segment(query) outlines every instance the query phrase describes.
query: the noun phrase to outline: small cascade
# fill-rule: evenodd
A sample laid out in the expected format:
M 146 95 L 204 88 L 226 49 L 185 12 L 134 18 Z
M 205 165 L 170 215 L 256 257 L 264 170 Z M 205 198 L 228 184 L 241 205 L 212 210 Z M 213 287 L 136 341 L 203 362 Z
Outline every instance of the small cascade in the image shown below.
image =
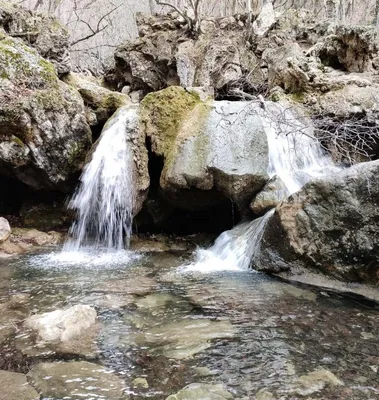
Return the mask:
M 325 175 L 326 171 L 334 168 L 334 164 L 329 157 L 325 156 L 317 140 L 311 136 L 309 130 L 297 119 L 298 117 L 294 114 L 287 112 L 286 123 L 268 124 L 269 118 L 264 119 L 269 150 L 269 160 L 268 173 L 271 178 L 275 176 L 279 177 L 287 189 L 288 193 L 283 197 L 285 197 L 300 190 L 310 179 L 320 177 Z
M 126 138 L 126 129 L 133 129 L 138 123 L 137 109 L 133 107 L 121 107 L 106 124 L 90 161 L 86 166 L 80 180 L 80 185 L 69 204 L 69 208 L 76 210 L 77 218 L 69 232 L 70 237 L 64 247 L 64 251 L 76 251 L 85 246 L 90 246 L 120 250 L 128 246 L 132 228 L 133 208 L 135 201 L 135 191 L 133 181 L 133 172 L 134 166 L 132 149 Z
M 302 123 L 295 114 L 288 113 L 284 124 L 275 116 L 283 110 L 272 104 L 265 110 L 262 119 L 267 137 L 269 153 L 269 163 L 267 172 L 270 178 L 277 177 L 282 181 L 286 189 L 281 191 L 280 195 L 284 199 L 302 188 L 310 179 L 323 176 L 335 167 L 331 159 L 324 154 L 319 144 L 312 135 L 307 126 Z M 237 270 L 247 270 L 254 259 L 254 255 L 258 254 L 261 242 L 267 223 L 274 212 L 273 208 L 263 216 L 250 222 L 240 224 L 231 230 L 222 233 L 211 248 L 207 250 L 199 249 L 196 254 L 194 263 L 183 268 L 187 271 L 196 271 L 207 273 L 214 271 Z
M 269 218 L 275 211 L 270 209 L 265 215 L 250 222 L 240 224 L 233 229 L 222 233 L 217 239 L 212 247 L 208 250 L 200 249 L 196 252 L 195 262 L 183 268 L 186 271 L 193 271 L 206 272 L 219 271 L 248 270 L 252 257 L 259 249 L 259 244 L 264 232 L 266 224 Z

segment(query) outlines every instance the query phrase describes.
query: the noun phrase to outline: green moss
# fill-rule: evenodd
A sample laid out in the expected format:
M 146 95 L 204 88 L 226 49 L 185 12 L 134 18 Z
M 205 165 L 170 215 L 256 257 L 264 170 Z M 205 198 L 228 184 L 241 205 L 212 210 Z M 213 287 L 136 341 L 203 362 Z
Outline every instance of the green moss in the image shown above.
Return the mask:
M 175 142 L 181 125 L 185 119 L 197 104 L 201 103 L 199 96 L 194 93 L 188 93 L 184 88 L 173 86 L 166 89 L 153 93 L 147 95 L 141 103 L 140 118 L 142 128 L 147 135 L 153 138 L 153 151 L 159 155 L 168 156 Z
M 13 135 L 11 138 L 12 141 L 22 147 L 26 146 L 25 145 L 22 140 L 17 137 Z
M 9 37 L 5 37 L 5 39 L 0 40 L 0 77 L 3 79 L 8 79 L 17 82 L 22 82 L 28 86 L 57 86 L 58 78 L 54 66 L 49 62 L 40 57 L 38 53 L 33 49 L 24 44 L 22 41 Z
M 292 93 L 289 95 L 291 99 L 295 102 L 302 103 L 304 102 L 305 94 L 302 92 L 294 92 L 296 93 Z

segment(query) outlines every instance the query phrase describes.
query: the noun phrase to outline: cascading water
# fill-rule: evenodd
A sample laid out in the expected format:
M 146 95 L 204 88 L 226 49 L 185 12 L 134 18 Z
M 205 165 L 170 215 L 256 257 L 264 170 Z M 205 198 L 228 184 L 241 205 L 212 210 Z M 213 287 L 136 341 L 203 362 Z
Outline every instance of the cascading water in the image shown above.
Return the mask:
M 70 202 L 68 207 L 77 211 L 77 219 L 72 226 L 69 232 L 70 237 L 64 247 L 64 251 L 76 251 L 87 245 L 117 250 L 124 249 L 128 244 L 132 228 L 133 208 L 135 201 L 135 190 L 133 182 L 133 170 L 134 166 L 132 149 L 126 138 L 126 129 L 134 129 L 138 123 L 137 108 L 128 106 L 119 109 L 106 124 L 90 161 L 85 168 L 81 178 L 80 186 Z
M 284 121 L 279 118 L 285 111 L 279 106 L 270 102 L 270 106 L 266 103 L 261 115 L 267 138 L 269 163 L 267 172 L 270 178 L 277 177 L 281 180 L 286 189 L 280 192 L 281 199 L 285 198 L 301 189 L 310 179 L 323 176 L 335 166 L 332 162 L 323 152 L 320 146 L 304 124 L 295 113 L 288 112 Z M 266 225 L 274 210 L 273 208 L 263 216 L 250 222 L 241 224 L 231 230 L 222 233 L 211 248 L 207 250 L 201 249 L 197 251 L 194 263 L 183 268 L 187 271 L 197 271 L 206 273 L 214 271 L 229 270 L 244 270 L 248 269 L 259 249 Z

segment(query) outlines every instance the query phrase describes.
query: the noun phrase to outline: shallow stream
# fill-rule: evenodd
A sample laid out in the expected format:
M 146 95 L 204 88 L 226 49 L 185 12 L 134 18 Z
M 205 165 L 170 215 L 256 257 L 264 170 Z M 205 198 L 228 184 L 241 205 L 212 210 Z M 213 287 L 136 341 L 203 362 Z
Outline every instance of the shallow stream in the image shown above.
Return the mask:
M 80 360 L 105 366 L 110 382 L 122 380 L 124 393 L 119 399 L 165 399 L 193 382 L 223 385 L 237 399 L 379 399 L 379 308 L 376 304 L 307 286 L 292 285 L 264 275 L 245 271 L 213 271 L 208 274 L 198 271 L 190 271 L 180 266 L 190 262 L 192 255 L 185 253 L 138 253 L 123 252 L 103 254 L 63 253 L 56 251 L 29 255 L 0 261 L 0 338 L 1 354 L 0 369 L 26 373 L 36 368 L 40 362 L 48 363 L 45 376 L 39 371 L 29 374 L 28 379 L 42 393 L 43 399 L 114 399 L 111 395 L 91 382 L 91 376 L 80 377 Z M 100 324 L 70 348 L 35 345 L 31 334 L 23 328 L 22 322 L 27 316 L 69 307 L 78 304 L 85 304 L 96 307 Z M 56 362 L 67 363 L 66 373 L 54 368 Z M 305 375 L 323 369 L 321 374 Z M 205 394 L 193 398 L 208 399 Z M 335 375 L 332 380 L 327 371 Z

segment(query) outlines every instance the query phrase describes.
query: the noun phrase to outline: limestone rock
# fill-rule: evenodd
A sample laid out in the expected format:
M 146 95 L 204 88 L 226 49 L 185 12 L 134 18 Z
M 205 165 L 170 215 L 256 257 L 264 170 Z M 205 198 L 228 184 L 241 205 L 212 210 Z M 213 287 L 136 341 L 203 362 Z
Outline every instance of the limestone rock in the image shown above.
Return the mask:
M 224 101 L 202 102 L 196 94 L 188 92 L 179 87 L 171 87 L 159 92 L 147 95 L 141 105 L 141 125 L 151 141 L 151 149 L 157 156 L 163 156 L 164 164 L 160 179 L 161 194 L 175 207 L 192 210 L 207 209 L 228 199 L 236 203 L 242 212 L 248 212 L 250 202 L 264 186 L 269 179 L 267 171 L 269 164 L 267 135 L 274 131 L 281 134 L 290 128 L 282 119 L 284 111 L 287 116 L 287 121 L 295 119 L 297 124 L 305 129 L 310 129 L 297 116 L 296 112 L 279 103 L 239 102 Z
M 166 400 L 197 400 L 201 399 L 214 400 L 234 399 L 233 395 L 226 390 L 225 389 L 222 384 L 214 384 L 196 383 L 192 383 L 179 391 L 177 394 L 169 396 Z
M 253 23 L 252 27 L 255 35 L 262 36 L 266 34 L 272 27 L 276 21 L 275 11 L 272 3 L 273 2 L 269 1 L 263 5 L 262 9 L 256 19 Z
M 29 317 L 25 322 L 25 326 L 37 332 L 39 340 L 49 342 L 58 341 L 65 342 L 78 337 L 95 325 L 97 318 L 97 313 L 92 307 L 84 305 L 77 305 L 65 310 L 57 310 L 49 313 L 39 314 Z
M 34 366 L 28 374 L 28 378 L 41 394 L 45 398 L 55 398 L 59 399 L 68 398 L 74 399 L 91 398 L 102 398 L 106 392 L 106 400 L 125 400 L 129 398 L 124 392 L 124 384 L 123 380 L 102 365 L 81 361 L 72 361 L 70 362 L 61 362 L 41 363 Z
M 379 56 L 379 40 L 376 27 L 358 26 L 351 26 L 341 25 L 336 28 L 335 34 L 326 37 L 308 51 L 314 55 L 317 55 L 325 65 L 351 72 L 365 72 L 377 69 L 374 62 L 375 58 Z
M 10 236 L 12 231 L 8 221 L 5 218 L 1 217 L 0 218 L 0 244 L 6 241 Z
M 272 208 L 274 208 L 283 200 L 288 196 L 288 191 L 283 183 L 279 177 L 276 176 L 271 179 L 257 195 L 251 203 L 250 206 L 251 210 L 257 215 L 262 215 L 266 212 Z
M 37 51 L 27 46 L 19 39 L 0 35 L 0 163 L 0 174 L 14 176 L 21 181 L 36 189 L 42 189 L 67 190 L 70 180 L 80 169 L 91 142 L 91 133 L 85 118 L 83 102 L 78 92 L 59 80 L 54 67 L 51 63 L 40 57 Z
M 77 90 L 83 99 L 87 109 L 87 115 L 92 112 L 96 115 L 96 119 L 89 119 L 88 123 L 92 126 L 102 125 L 107 121 L 118 108 L 130 104 L 130 97 L 126 94 L 112 91 L 102 86 L 102 82 L 94 77 L 84 76 L 86 75 L 71 72 L 63 77 L 63 81 Z
M 69 72 L 71 68 L 71 62 L 69 50 L 70 46 L 70 36 L 68 31 L 56 18 L 51 15 L 35 13 L 13 4 L 11 2 L 2 0 L 0 3 L 0 26 L 6 31 L 8 35 L 22 39 L 26 44 L 35 48 L 41 56 L 52 62 L 60 75 Z
M 377 208 L 379 200 L 379 160 L 359 164 L 328 177 L 311 181 L 300 190 L 278 206 L 269 221 L 264 234 L 259 255 L 257 255 L 255 269 L 275 272 L 300 267 L 306 269 L 314 269 L 342 280 L 364 282 L 379 285 L 378 253 L 379 241 L 379 227 L 377 215 Z
M 37 392 L 28 382 L 25 375 L 22 374 L 5 371 L 0 370 L 0 388 L 1 386 L 0 400 L 39 400 L 40 396 Z
M 7 241 L 0 244 L 0 256 L 4 254 L 7 255 L 15 255 L 23 253 L 36 247 L 47 246 L 54 246 L 63 242 L 64 236 L 62 233 L 51 231 L 47 233 L 39 231 L 35 229 L 19 228 L 14 228 L 11 235 Z
M 116 68 L 116 81 L 119 87 L 129 86 L 134 90 L 142 89 L 145 93 L 162 89 L 168 86 L 179 85 L 186 87 L 194 86 L 221 89 L 227 85 L 236 86 L 261 84 L 265 76 L 259 68 L 259 61 L 253 52 L 246 51 L 246 45 L 241 28 L 233 17 L 229 19 L 223 18 L 216 22 L 210 19 L 202 22 L 201 33 L 196 40 L 187 37 L 176 23 L 167 16 L 158 16 L 156 17 L 146 17 L 136 22 L 144 25 L 143 35 L 134 41 L 127 42 L 118 48 L 115 54 Z M 165 22 L 161 21 L 162 17 Z

